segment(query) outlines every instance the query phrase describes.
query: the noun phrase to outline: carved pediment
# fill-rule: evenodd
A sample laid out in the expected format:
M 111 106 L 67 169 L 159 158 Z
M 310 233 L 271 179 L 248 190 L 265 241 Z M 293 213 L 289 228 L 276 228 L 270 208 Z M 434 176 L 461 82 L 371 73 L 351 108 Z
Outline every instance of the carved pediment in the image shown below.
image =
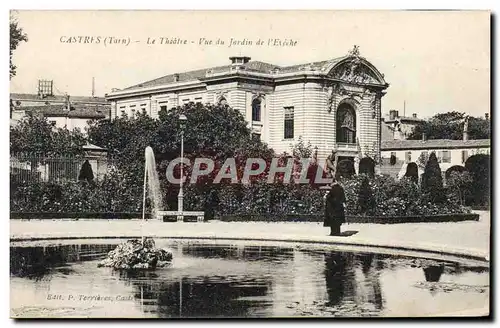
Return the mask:
M 359 57 L 352 57 L 337 66 L 331 73 L 330 76 L 337 79 L 350 83 L 357 84 L 382 84 L 382 83 L 371 69 L 365 65 Z

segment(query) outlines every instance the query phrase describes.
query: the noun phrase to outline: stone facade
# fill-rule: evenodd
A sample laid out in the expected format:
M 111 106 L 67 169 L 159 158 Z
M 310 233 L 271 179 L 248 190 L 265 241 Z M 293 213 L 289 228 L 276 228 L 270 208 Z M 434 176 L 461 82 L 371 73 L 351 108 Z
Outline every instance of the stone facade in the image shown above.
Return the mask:
M 376 159 L 380 159 L 381 113 L 381 100 L 388 86 L 383 75 L 369 62 L 359 55 L 358 47 L 354 47 L 346 56 L 325 61 L 285 67 L 251 60 L 247 57 L 231 57 L 231 64 L 207 69 L 169 75 L 121 90 L 115 90 L 105 97 L 111 102 L 111 119 L 125 114 L 130 116 L 140 111 L 145 112 L 153 117 L 157 117 L 160 110 L 167 110 L 188 102 L 217 103 L 226 103 L 242 113 L 252 131 L 277 152 L 289 151 L 291 146 L 300 138 L 317 148 L 317 158 L 324 159 L 334 150 L 338 150 L 338 156 L 354 159 L 363 153 Z

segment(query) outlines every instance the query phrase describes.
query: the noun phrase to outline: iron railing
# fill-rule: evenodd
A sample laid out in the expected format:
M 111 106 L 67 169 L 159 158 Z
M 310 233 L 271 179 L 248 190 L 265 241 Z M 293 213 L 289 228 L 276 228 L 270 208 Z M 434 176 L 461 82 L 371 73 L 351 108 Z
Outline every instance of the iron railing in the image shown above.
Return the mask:
M 70 180 L 77 181 L 83 164 L 87 159 L 92 168 L 92 171 L 95 181 L 99 181 L 108 172 L 108 168 L 112 162 L 109 158 L 94 157 L 58 156 L 47 156 L 20 154 L 11 154 L 10 159 L 10 176 L 11 182 L 23 183 L 24 182 L 57 182 Z

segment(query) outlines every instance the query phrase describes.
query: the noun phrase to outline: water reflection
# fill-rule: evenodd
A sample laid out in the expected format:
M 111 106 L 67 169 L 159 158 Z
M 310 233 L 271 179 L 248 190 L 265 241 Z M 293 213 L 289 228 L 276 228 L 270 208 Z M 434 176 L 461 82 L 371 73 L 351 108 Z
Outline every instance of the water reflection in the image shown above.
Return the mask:
M 344 298 L 346 290 L 346 280 L 352 279 L 352 270 L 348 275 L 347 264 L 347 256 L 341 253 L 330 253 L 325 256 L 325 273 L 326 285 L 328 296 L 328 306 L 334 306 L 340 303 L 340 301 Z M 353 292 L 352 287 L 348 292 Z
M 270 277 L 244 278 L 240 276 L 235 279 L 230 277 L 189 276 L 182 277 L 159 275 L 153 272 L 138 271 L 134 272 L 125 272 L 117 273 L 120 277 L 134 286 L 134 296 L 141 304 L 144 311 L 154 313 L 161 317 L 243 317 L 250 316 L 253 308 L 266 306 L 266 297 L 272 284 Z
M 46 301 L 47 293 L 95 293 L 104 296 L 118 294 L 132 296 L 133 300 L 128 303 L 115 304 L 121 317 L 138 311 L 149 316 L 166 318 L 181 317 L 243 317 L 312 315 L 327 316 L 338 316 L 383 315 L 392 311 L 397 305 L 397 297 L 415 300 L 415 308 L 424 307 L 430 296 L 438 303 L 445 289 L 432 289 L 432 295 L 417 294 L 415 283 L 457 282 L 474 284 L 477 277 L 482 283 L 488 275 L 488 267 L 467 267 L 459 264 L 369 253 L 357 253 L 290 247 L 261 246 L 238 244 L 225 245 L 199 242 L 158 240 L 156 245 L 174 250 L 174 261 L 171 267 L 155 271 L 116 271 L 106 268 L 97 268 L 97 261 L 104 257 L 117 244 L 83 244 L 10 248 L 11 288 L 19 294 L 29 293 L 30 297 L 19 297 L 21 303 L 12 306 L 22 312 L 22 307 L 33 306 L 49 307 L 55 305 Z M 97 314 L 109 316 L 111 312 L 110 304 L 92 307 Z M 458 305 L 471 300 L 457 293 L 453 299 Z M 462 289 L 457 292 L 477 293 L 475 289 Z M 381 283 L 385 279 L 391 283 Z
M 259 246 L 247 246 L 225 245 L 215 244 L 211 245 L 195 244 L 190 244 L 186 245 L 178 244 L 177 246 L 180 250 L 180 254 L 197 257 L 208 258 L 220 258 L 250 261 L 266 261 L 279 262 L 288 261 L 293 259 L 293 248 L 285 247 Z
M 71 274 L 72 269 L 68 267 L 62 267 L 68 264 L 66 263 L 89 260 L 105 256 L 108 252 L 116 247 L 116 245 L 85 245 L 78 244 L 74 245 L 39 246 L 35 247 L 10 247 L 10 272 L 12 276 L 24 277 L 36 280 L 45 279 L 49 279 L 53 268 L 64 274 Z

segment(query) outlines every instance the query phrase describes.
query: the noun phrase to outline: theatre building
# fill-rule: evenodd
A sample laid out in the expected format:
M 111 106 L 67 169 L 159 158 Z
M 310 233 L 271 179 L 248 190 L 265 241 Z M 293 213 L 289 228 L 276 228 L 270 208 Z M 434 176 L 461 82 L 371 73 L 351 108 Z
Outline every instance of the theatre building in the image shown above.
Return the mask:
M 175 73 L 119 90 L 115 89 L 105 97 L 112 103 L 111 119 L 125 115 L 132 116 L 139 112 L 144 112 L 156 119 L 160 110 L 167 110 L 191 102 L 227 104 L 241 112 L 246 119 L 253 134 L 261 139 L 277 152 L 289 151 L 291 146 L 300 137 L 317 149 L 317 158 L 324 159 L 334 150 L 338 151 L 339 159 L 348 158 L 354 161 L 362 154 L 370 156 L 376 159 L 380 158 L 381 114 L 381 102 L 388 84 L 381 73 L 366 59 L 361 57 L 357 45 L 347 55 L 334 59 L 291 66 L 281 66 L 252 60 L 246 56 L 231 57 L 229 62 L 225 65 L 192 71 Z

